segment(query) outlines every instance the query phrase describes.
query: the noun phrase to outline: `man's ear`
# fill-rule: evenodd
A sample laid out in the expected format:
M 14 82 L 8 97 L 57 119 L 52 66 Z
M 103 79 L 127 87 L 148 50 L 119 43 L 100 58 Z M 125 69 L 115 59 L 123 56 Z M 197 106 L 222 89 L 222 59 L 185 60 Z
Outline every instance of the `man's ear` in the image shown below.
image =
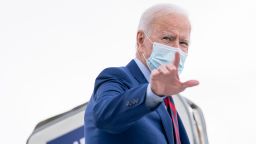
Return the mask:
M 140 51 L 141 49 L 144 45 L 145 35 L 143 31 L 139 31 L 138 30 L 136 39 L 137 43 L 137 47 Z

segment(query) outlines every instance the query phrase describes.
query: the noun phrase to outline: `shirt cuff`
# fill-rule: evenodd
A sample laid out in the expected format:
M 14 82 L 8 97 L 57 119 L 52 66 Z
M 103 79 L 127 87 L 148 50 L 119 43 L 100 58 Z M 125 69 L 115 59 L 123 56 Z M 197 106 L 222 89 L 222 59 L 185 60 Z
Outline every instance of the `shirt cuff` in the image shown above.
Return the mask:
M 162 102 L 165 97 L 166 96 L 162 96 L 162 97 L 155 94 L 151 89 L 151 85 L 149 84 L 147 87 L 146 101 L 145 102 L 147 107 L 149 107 L 151 109 L 155 107 L 160 103 Z

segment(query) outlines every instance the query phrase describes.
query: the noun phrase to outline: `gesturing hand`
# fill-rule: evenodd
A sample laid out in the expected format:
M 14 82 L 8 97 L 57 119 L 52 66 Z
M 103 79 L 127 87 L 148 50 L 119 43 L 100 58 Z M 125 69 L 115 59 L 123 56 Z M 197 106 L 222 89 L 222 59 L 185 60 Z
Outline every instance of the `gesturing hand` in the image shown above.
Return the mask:
M 178 52 L 176 52 L 175 57 L 173 64 L 170 64 L 162 65 L 157 69 L 153 70 L 151 73 L 151 80 L 150 82 L 152 91 L 156 94 L 160 96 L 169 96 L 177 94 L 185 90 L 186 88 L 195 86 L 199 84 L 200 83 L 196 80 L 190 80 L 185 82 L 181 82 L 179 78 L 178 72 L 178 68 L 180 59 L 180 56 Z

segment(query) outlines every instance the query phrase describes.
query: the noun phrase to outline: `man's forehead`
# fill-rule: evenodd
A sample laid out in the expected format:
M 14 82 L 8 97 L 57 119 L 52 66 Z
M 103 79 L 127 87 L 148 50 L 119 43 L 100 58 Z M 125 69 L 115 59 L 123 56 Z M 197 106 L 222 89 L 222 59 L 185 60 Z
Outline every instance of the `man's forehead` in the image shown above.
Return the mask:
M 164 15 L 161 15 L 157 17 L 152 20 L 152 23 L 158 24 L 166 26 L 174 26 L 172 27 L 182 26 L 183 28 L 190 27 L 190 22 L 187 16 L 182 14 L 176 13 L 168 13 Z
M 153 23 L 151 29 L 152 27 L 152 35 L 173 35 L 171 36 L 179 35 L 179 37 L 186 39 L 188 39 L 190 36 L 190 28 L 188 26 L 184 27 L 177 25 L 171 25 L 167 23 Z

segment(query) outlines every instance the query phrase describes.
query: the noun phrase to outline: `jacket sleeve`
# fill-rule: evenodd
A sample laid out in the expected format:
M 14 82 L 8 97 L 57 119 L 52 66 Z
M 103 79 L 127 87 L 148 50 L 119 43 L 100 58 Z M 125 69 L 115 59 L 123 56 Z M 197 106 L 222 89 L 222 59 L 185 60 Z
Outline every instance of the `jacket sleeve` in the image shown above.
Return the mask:
M 142 84 L 132 84 L 131 80 L 123 70 L 118 68 L 110 68 L 104 70 L 96 79 L 94 92 L 93 99 L 93 112 L 96 126 L 102 129 L 112 133 L 119 133 L 127 129 L 131 125 L 146 114 L 152 111 L 152 109 L 150 109 L 145 105 L 145 101 L 147 90 L 148 83 Z

